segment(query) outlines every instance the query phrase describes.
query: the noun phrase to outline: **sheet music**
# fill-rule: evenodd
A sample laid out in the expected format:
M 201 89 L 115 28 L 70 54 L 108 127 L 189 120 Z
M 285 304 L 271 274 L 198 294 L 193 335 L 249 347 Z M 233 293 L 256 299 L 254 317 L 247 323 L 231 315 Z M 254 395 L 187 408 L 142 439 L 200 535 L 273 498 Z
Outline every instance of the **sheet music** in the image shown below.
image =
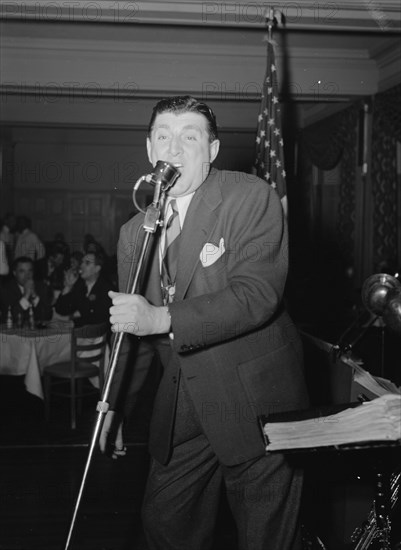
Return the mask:
M 378 396 L 389 394 L 389 393 L 401 395 L 401 389 L 389 380 L 372 375 L 368 372 L 357 362 L 350 357 L 345 355 L 341 357 L 342 362 L 348 365 L 354 369 L 354 381 L 358 383 L 374 394 Z
M 351 444 L 356 443 L 386 441 L 392 441 L 396 442 L 401 440 L 401 396 L 389 393 L 355 407 L 349 408 L 335 414 L 291 422 L 267 422 L 263 429 L 268 442 L 265 451 L 271 451 L 287 449 L 304 448 Z

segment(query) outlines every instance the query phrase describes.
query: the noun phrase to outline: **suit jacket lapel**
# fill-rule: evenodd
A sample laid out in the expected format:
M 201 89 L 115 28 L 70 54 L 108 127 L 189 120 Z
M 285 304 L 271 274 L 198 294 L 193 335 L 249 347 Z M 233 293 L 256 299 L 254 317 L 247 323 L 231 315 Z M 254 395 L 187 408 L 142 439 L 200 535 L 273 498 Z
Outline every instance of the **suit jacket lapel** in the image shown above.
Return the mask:
M 153 305 L 159 306 L 163 304 L 161 286 L 159 256 L 159 244 L 160 228 L 156 233 L 151 235 L 148 244 L 136 290 L 137 293 L 143 296 Z M 133 257 L 128 255 L 129 260 L 127 265 L 127 260 L 123 263 L 124 271 L 121 278 L 124 280 L 124 287 L 120 287 L 120 292 L 131 292 L 133 280 L 133 275 L 136 274 L 140 253 L 145 235 L 143 228 L 143 218 L 139 217 L 134 218 L 131 226 L 127 228 L 128 233 L 126 239 L 128 242 L 133 244 Z
M 148 260 L 148 268 L 145 272 L 145 276 L 143 277 L 142 294 L 154 305 L 158 306 L 163 304 L 161 285 L 161 283 L 159 249 L 159 240 L 160 234 L 159 231 L 149 243 Z
M 195 194 L 188 209 L 181 235 L 180 249 L 179 254 L 179 267 L 177 275 L 175 299 L 179 300 L 183 299 L 193 276 L 195 270 L 200 260 L 199 256 L 202 249 L 213 229 L 217 221 L 217 210 L 222 201 L 221 194 L 216 175 L 219 173 L 216 170 L 212 169 L 208 177 Z
M 15 279 L 14 283 L 15 289 L 15 293 L 19 298 L 20 299 L 24 296 L 24 292 L 21 289 L 19 285 Z

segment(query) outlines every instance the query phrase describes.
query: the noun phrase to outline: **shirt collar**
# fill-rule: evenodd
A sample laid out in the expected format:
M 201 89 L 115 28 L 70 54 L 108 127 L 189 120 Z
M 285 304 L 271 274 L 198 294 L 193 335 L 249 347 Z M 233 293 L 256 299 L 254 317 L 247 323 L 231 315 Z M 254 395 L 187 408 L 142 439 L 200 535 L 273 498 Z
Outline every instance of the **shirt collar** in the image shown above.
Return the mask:
M 176 200 L 177 209 L 179 214 L 180 224 L 181 228 L 183 227 L 184 221 L 191 201 L 195 193 L 195 191 L 187 195 L 176 197 L 172 197 L 168 196 L 166 200 L 165 207 L 165 212 L 167 212 L 168 206 L 172 199 Z

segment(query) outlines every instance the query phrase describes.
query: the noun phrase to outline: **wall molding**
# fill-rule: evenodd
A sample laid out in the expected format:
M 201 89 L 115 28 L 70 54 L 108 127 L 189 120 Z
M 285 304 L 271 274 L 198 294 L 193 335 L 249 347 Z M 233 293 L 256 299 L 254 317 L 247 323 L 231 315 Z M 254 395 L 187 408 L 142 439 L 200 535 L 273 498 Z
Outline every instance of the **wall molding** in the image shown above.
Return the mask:
M 205 36 L 205 42 L 179 43 L 131 41 L 103 40 L 100 32 L 97 40 L 81 37 L 45 38 L 33 36 L 28 43 L 23 36 L 9 36 L 2 39 L 3 58 L 0 91 L 4 96 L 23 94 L 40 98 L 66 97 L 75 100 L 80 97 L 87 100 L 94 99 L 137 100 L 186 93 L 191 93 L 209 100 L 222 101 L 254 102 L 260 100 L 267 59 L 266 46 L 262 41 L 247 45 L 210 44 Z M 329 101 L 342 101 L 353 96 L 373 95 L 378 89 L 376 64 L 366 48 L 302 47 L 297 43 L 289 46 L 287 54 L 289 73 L 289 89 L 293 100 L 300 101 L 307 99 Z M 279 83 L 282 82 L 284 58 L 282 47 L 278 44 L 276 58 Z
M 0 18 L 9 20 L 81 22 L 94 23 L 170 25 L 212 27 L 264 28 L 267 10 L 271 7 L 265 2 L 248 2 L 236 1 L 226 2 L 184 1 L 174 2 L 95 0 L 24 0 L 3 0 L 0 9 Z M 294 3 L 283 0 L 276 0 L 274 6 L 276 13 L 282 14 L 287 28 L 297 29 L 334 30 L 348 29 L 353 31 L 394 32 L 401 28 L 401 23 L 399 18 L 400 8 L 398 0 L 367 0 L 366 2 L 342 0 L 312 3 L 308 0 L 298 0 Z
M 114 127 L 146 124 L 150 105 L 163 96 L 189 93 L 218 106 L 228 127 L 246 129 L 260 101 L 267 59 L 265 18 L 267 6 L 266 2 L 142 2 L 99 0 L 2 0 L 0 7 L 1 28 L 0 121 L 4 124 L 84 124 Z M 282 86 L 285 62 L 288 76 L 285 99 L 297 102 L 341 103 L 376 94 L 400 81 L 399 62 L 401 54 L 395 34 L 401 11 L 398 0 L 338 1 L 322 3 L 299 0 L 292 2 L 278 0 L 275 4 L 276 13 L 285 12 L 286 23 L 275 31 L 278 83 Z M 121 18 L 114 21 L 111 16 L 113 9 Z M 299 10 L 297 18 L 290 10 Z

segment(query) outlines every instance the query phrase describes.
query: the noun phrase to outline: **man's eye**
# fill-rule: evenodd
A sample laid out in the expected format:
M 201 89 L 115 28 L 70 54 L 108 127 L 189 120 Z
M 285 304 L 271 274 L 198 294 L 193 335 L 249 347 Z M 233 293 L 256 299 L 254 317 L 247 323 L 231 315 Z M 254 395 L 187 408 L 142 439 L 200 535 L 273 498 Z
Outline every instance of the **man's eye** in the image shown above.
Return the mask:
M 166 135 L 161 134 L 157 136 L 157 140 L 160 141 L 164 141 L 168 139 L 168 136 Z
M 189 141 L 196 141 L 197 138 L 196 135 L 187 134 L 189 135 L 185 136 L 185 139 Z

